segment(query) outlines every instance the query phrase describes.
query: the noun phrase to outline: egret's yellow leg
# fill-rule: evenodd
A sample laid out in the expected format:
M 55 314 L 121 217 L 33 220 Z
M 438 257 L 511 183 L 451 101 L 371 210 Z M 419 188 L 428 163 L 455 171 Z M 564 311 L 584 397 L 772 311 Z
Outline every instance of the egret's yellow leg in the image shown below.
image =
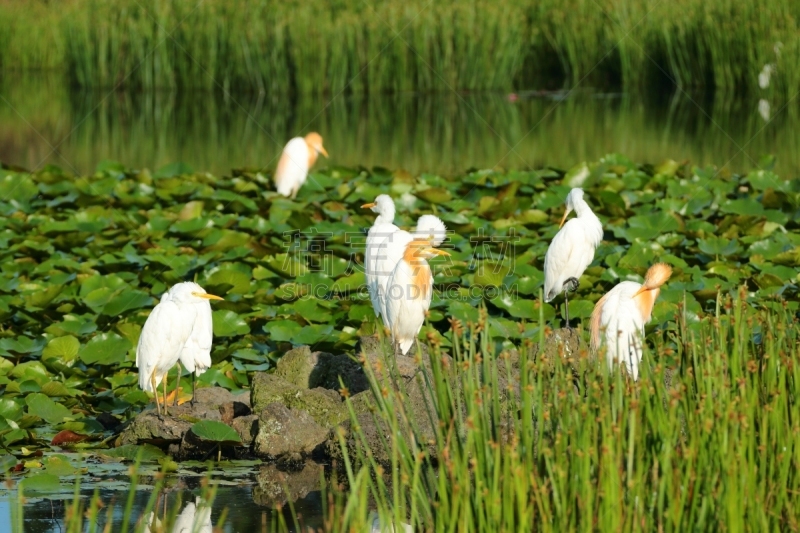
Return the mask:
M 164 402 L 164 413 L 165 417 L 168 414 L 167 409 L 167 385 L 168 373 L 165 373 L 164 377 L 163 378 Z
M 177 364 L 178 368 L 178 376 L 176 385 L 175 390 L 175 394 L 173 402 L 173 406 L 177 405 L 178 392 L 179 388 L 182 370 L 181 365 L 179 360 Z
M 151 375 L 151 380 L 150 378 L 152 388 L 154 392 L 155 401 L 157 405 L 157 411 L 159 415 L 161 414 L 160 407 L 158 399 L 158 393 L 157 386 L 155 382 L 155 370 L 154 370 Z

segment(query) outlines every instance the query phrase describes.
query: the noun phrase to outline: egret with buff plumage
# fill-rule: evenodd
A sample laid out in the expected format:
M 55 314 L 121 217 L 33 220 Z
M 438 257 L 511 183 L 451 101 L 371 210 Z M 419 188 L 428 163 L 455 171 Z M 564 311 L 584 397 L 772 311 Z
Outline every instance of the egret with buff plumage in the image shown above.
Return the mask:
M 305 182 L 309 171 L 316 161 L 320 153 L 327 158 L 328 154 L 323 145 L 323 139 L 318 133 L 312 132 L 303 137 L 296 137 L 290 140 L 286 145 L 277 166 L 274 176 L 277 191 L 284 196 L 295 198 L 299 190 Z
M 603 344 L 606 349 L 606 356 L 610 369 L 618 362 L 624 365 L 628 373 L 634 380 L 638 379 L 643 352 L 644 327 L 650 321 L 653 308 L 661 287 L 671 276 L 672 268 L 664 263 L 657 263 L 648 268 L 643 285 L 629 280 L 620 282 L 598 301 L 591 316 L 591 348 L 597 351 Z

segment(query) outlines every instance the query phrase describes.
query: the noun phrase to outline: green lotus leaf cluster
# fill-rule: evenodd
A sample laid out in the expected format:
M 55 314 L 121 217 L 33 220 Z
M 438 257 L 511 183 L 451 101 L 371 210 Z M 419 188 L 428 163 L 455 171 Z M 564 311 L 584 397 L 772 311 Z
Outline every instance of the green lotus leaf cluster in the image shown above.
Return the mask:
M 543 258 L 563 212 L 563 202 L 571 187 L 581 186 L 604 227 L 605 235 L 569 309 L 572 317 L 587 319 L 596 301 L 620 280 L 639 279 L 657 259 L 675 268 L 655 307 L 650 328 L 675 329 L 679 318 L 691 322 L 714 310 L 720 297 L 745 286 L 751 303 L 764 307 L 784 306 L 797 313 L 800 257 L 800 182 L 783 179 L 765 168 L 741 175 L 669 161 L 656 165 L 637 164 L 616 154 L 565 171 L 549 168 L 526 171 L 474 170 L 453 177 L 337 167 L 314 171 L 295 201 L 276 195 L 267 174 L 241 169 L 219 177 L 177 163 L 151 173 L 104 161 L 91 176 L 75 176 L 53 166 L 31 173 L 0 167 L 0 445 L 18 458 L 36 449 L 48 450 L 55 434 L 66 429 L 91 438 L 74 446 L 90 451 L 112 433 L 107 414 L 122 422 L 139 412 L 151 399 L 138 388 L 135 349 L 144 321 L 163 293 L 174 283 L 191 279 L 226 300 L 214 303 L 213 367 L 199 378 L 199 386 L 217 385 L 237 392 L 248 387 L 253 372 L 268 370 L 293 345 L 310 344 L 313 350 L 352 352 L 360 336 L 373 333 L 376 324 L 364 285 L 363 254 L 366 232 L 375 215 L 358 207 L 384 192 L 396 199 L 398 226 L 412 228 L 422 213 L 437 213 L 451 230 L 443 246 L 452 256 L 433 260 L 436 289 L 424 332 L 447 348 L 451 317 L 466 323 L 478 322 L 478 304 L 486 304 L 494 340 L 501 346 L 538 335 L 540 315 L 550 323 L 561 318 L 555 307 L 540 300 Z M 43 477 L 29 483 L 46 486 L 52 479 Z

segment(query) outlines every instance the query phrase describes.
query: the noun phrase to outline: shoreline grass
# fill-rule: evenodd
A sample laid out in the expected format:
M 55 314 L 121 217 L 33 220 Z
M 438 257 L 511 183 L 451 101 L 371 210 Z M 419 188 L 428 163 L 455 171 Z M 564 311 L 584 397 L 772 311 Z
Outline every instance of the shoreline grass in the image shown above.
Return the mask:
M 380 464 L 361 429 L 356 428 L 359 461 L 346 467 L 350 495 L 339 494 L 337 509 L 327 511 L 339 521 L 332 530 L 365 530 L 369 500 L 375 505 L 383 525 L 407 523 L 417 531 L 694 531 L 797 530 L 800 447 L 796 443 L 797 425 L 798 335 L 797 319 L 776 301 L 764 303 L 751 300 L 743 289 L 737 297 L 718 295 L 716 312 L 694 323 L 683 319 L 651 336 L 651 348 L 645 355 L 647 370 L 638 383 L 630 382 L 619 371 L 609 372 L 604 362 L 593 364 L 587 354 L 559 362 L 527 357 L 524 346 L 520 350 L 521 381 L 518 396 L 502 388 L 509 352 L 496 352 L 484 321 L 452 336 L 454 361 L 447 366 L 438 347 L 433 348 L 430 410 L 437 421 L 433 460 L 416 426 L 423 414 L 406 412 L 403 393 L 391 388 L 373 388 L 378 407 L 373 415 L 387 426 L 386 445 L 391 465 Z M 581 376 L 578 393 L 573 392 L 576 369 Z
M 653 90 L 667 86 L 711 88 L 727 94 L 755 94 L 786 101 L 800 90 L 800 4 L 790 1 L 685 0 L 653 4 L 644 0 L 623 0 L 614 2 L 533 0 L 446 2 L 335 2 L 316 0 L 301 3 L 266 0 L 230 5 L 220 0 L 198 3 L 189 0 L 101 2 L 97 0 L 51 4 L 34 0 L 8 0 L 0 5 L 0 69 L 7 75 L 19 70 L 57 70 L 69 83 L 83 87 L 125 87 L 141 89 L 184 87 L 277 93 L 373 93 L 406 91 L 493 90 L 590 86 L 628 90 Z M 767 63 L 776 66 L 768 89 L 759 88 L 758 75 Z

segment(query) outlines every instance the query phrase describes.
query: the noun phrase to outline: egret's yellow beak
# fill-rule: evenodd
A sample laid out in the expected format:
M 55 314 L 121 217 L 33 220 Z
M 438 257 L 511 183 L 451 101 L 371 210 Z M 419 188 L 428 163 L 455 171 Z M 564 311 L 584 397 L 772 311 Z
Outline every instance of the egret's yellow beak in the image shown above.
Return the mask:
M 320 145 L 318 149 L 319 152 L 327 158 L 330 156 L 328 154 L 324 147 Z
M 360 207 L 362 208 L 372 208 L 376 206 L 377 204 L 373 202 L 374 203 L 370 203 L 364 204 Z
M 429 248 L 429 252 L 436 255 L 446 256 L 450 256 L 451 254 L 444 250 L 433 248 Z
M 563 216 L 559 225 L 559 228 L 562 227 L 566 220 L 569 213 L 569 210 L 566 210 Z
M 224 300 L 224 298 L 212 294 L 204 293 L 200 293 L 194 292 L 193 295 L 200 298 L 211 300 Z

